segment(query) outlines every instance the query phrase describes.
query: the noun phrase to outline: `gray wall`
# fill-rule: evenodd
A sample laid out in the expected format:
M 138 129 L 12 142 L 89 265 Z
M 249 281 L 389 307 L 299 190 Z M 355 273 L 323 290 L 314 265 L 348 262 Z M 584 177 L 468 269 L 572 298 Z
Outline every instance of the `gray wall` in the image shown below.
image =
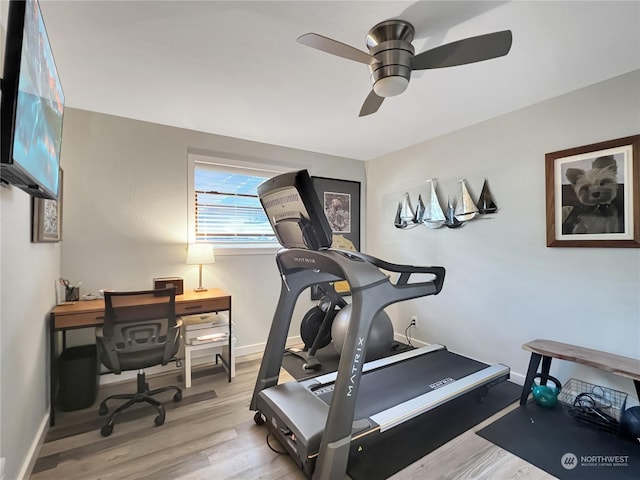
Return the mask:
M 640 358 L 640 248 L 547 248 L 545 210 L 545 153 L 581 146 L 640 133 L 640 73 L 636 71 L 367 162 L 368 252 L 398 263 L 443 265 L 448 269 L 445 284 L 440 295 L 403 303 L 392 310 L 397 332 L 403 331 L 412 314 L 419 316 L 416 339 L 446 345 L 452 350 L 484 361 L 509 365 L 518 380 L 526 371 L 529 355 L 521 349 L 522 344 L 536 338 L 546 338 Z M 405 191 L 415 200 L 418 192 L 426 193 L 425 179 L 436 177 L 441 203 L 446 206 L 447 196 L 455 196 L 458 179 L 465 179 L 475 200 L 486 177 L 499 209 L 498 213 L 471 222 L 458 229 L 429 230 L 423 227 L 405 231 L 392 227 L 396 206 Z M 557 360 L 551 369 L 563 382 L 574 376 L 585 380 L 613 385 L 635 396 L 632 381 Z M 640 222 L 640 212 L 635 211 L 635 222 Z
M 82 281 L 81 293 L 96 292 L 99 288 L 138 289 L 151 287 L 153 277 L 179 275 L 185 279 L 185 288 L 194 289 L 198 282 L 198 266 L 185 264 L 188 238 L 187 215 L 187 151 L 209 153 L 216 157 L 278 165 L 290 170 L 307 168 L 311 175 L 337 177 L 364 182 L 364 162 L 251 142 L 84 111 L 69 109 L 65 113 L 63 163 L 65 175 L 64 222 L 61 273 L 74 282 Z M 264 345 L 279 292 L 280 282 L 272 250 L 265 254 L 225 255 L 218 249 L 215 264 L 203 266 L 203 286 L 222 288 L 233 295 L 233 316 L 239 353 L 260 350 Z M 297 335 L 298 326 L 293 325 L 292 334 Z
M 60 253 L 60 244 L 30 244 L 31 212 L 31 199 L 27 194 L 13 187 L 1 187 L 0 192 L 1 229 L 0 266 L 0 392 L 0 456 L 6 458 L 5 479 L 13 480 L 24 467 L 23 463 L 36 452 L 39 435 L 47 426 L 46 417 L 49 395 L 47 370 L 48 362 L 47 320 L 49 311 L 55 304 L 55 283 L 59 275 Z

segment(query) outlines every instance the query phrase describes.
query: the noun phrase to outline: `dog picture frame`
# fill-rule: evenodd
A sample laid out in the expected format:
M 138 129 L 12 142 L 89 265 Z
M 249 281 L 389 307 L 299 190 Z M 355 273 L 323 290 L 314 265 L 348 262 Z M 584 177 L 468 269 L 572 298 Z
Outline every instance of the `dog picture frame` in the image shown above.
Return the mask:
M 635 135 L 549 153 L 545 154 L 547 247 L 615 247 L 640 248 L 640 135 Z

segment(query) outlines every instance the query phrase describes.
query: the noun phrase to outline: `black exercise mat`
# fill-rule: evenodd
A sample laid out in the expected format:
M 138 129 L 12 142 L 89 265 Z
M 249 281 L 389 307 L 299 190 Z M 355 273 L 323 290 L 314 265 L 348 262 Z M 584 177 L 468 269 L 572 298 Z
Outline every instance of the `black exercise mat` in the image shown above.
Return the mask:
M 351 477 L 358 480 L 380 480 L 385 479 L 431 452 L 515 402 L 520 396 L 522 388 L 508 381 L 505 381 L 489 389 L 488 393 L 481 400 L 477 391 L 447 402 L 431 411 L 427 412 L 388 431 L 375 438 L 371 435 L 352 442 L 348 472 Z
M 565 415 L 560 405 L 553 409 L 545 409 L 531 401 L 523 407 L 518 408 L 476 433 L 484 438 L 556 477 L 562 480 L 640 479 L 640 446 L 620 439 L 614 435 L 580 423 Z
M 301 380 L 336 371 L 338 366 L 340 356 L 331 342 L 329 345 L 317 350 L 315 357 L 320 361 L 322 367 L 317 370 L 311 371 L 303 370 L 303 364 L 307 362 L 302 358 L 286 350 L 283 358 L 282 367 L 292 376 L 297 380 Z M 388 355 L 393 355 L 414 348 L 408 345 L 394 341 L 391 349 Z

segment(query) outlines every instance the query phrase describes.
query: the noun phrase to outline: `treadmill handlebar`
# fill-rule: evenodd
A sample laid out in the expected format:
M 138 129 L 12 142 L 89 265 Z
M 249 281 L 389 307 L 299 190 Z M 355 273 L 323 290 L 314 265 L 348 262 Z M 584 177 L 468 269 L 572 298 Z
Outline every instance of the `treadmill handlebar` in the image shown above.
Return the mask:
M 437 290 L 433 293 L 436 295 L 442 290 L 446 271 L 444 267 L 438 266 L 418 266 L 393 264 L 364 253 L 348 251 L 343 253 L 363 260 L 381 269 L 400 274 L 396 283 L 397 286 L 409 285 L 408 280 L 412 274 L 433 274 L 435 278 L 432 281 L 409 284 L 413 286 L 423 284 L 433 284 Z

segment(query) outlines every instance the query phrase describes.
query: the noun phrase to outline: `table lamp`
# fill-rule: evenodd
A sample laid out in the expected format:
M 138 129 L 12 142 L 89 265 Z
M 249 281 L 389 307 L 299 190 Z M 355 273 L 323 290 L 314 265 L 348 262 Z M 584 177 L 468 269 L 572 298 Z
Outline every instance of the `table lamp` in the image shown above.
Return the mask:
M 207 291 L 207 289 L 202 287 L 202 268 L 203 264 L 213 264 L 215 261 L 213 245 L 208 243 L 195 243 L 195 244 L 188 244 L 186 264 L 195 264 L 199 265 L 199 286 L 193 291 L 200 292 Z

